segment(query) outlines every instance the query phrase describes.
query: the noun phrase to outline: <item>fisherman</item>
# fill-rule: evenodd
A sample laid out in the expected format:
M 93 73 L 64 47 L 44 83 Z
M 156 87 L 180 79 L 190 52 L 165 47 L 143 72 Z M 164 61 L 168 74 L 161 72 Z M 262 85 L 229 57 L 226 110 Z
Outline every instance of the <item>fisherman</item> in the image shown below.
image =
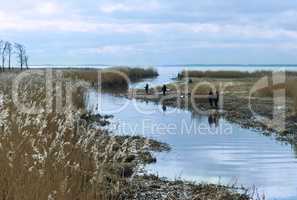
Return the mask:
M 208 118 L 208 122 L 210 127 L 212 127 L 212 126 L 214 123 L 214 119 L 212 114 L 210 114 Z
M 164 97 L 166 94 L 167 89 L 166 85 L 163 85 L 162 90 Z
M 216 91 L 216 97 L 214 99 L 215 107 L 218 108 L 218 104 L 220 96 L 219 91 Z
M 145 93 L 148 94 L 149 92 L 149 84 L 146 84 L 145 89 Z
M 166 112 L 167 108 L 165 104 L 163 104 L 162 107 L 163 112 Z
M 213 106 L 213 92 L 214 91 L 210 90 L 208 96 L 209 103 L 212 108 Z
M 178 73 L 178 80 L 182 80 L 182 74 L 180 73 Z

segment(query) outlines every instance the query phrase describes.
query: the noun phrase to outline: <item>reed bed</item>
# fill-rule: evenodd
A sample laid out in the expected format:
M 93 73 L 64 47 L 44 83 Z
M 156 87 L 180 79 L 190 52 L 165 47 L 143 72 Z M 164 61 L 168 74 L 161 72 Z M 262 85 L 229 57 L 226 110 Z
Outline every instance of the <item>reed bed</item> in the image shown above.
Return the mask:
M 158 74 L 156 70 L 152 68 L 137 68 L 119 67 L 114 68 L 104 69 L 74 69 L 62 71 L 65 78 L 69 78 L 77 80 L 83 80 L 89 82 L 93 86 L 100 84 L 103 88 L 112 89 L 123 89 L 121 88 L 128 89 L 129 80 L 131 82 L 138 81 L 145 78 L 152 78 L 158 76 Z
M 253 72 L 245 71 L 234 71 L 230 70 L 212 71 L 209 70 L 207 71 L 189 70 L 185 71 L 185 70 L 181 72 L 181 77 L 184 78 L 188 77 L 195 78 L 231 78 L 229 79 L 236 78 L 258 78 L 269 75 L 271 76 L 272 72 L 273 71 L 267 71 L 263 70 L 259 71 L 251 71 Z M 292 76 L 297 76 L 297 72 L 290 71 L 286 71 L 287 75 Z
M 195 195 L 194 199 L 205 196 L 209 199 L 223 199 L 228 196 L 228 199 L 248 199 L 247 195 L 241 195 L 225 188 L 214 189 L 210 186 L 206 185 L 196 191 L 197 186 L 181 183 L 164 182 L 160 179 L 146 179 L 145 177 L 133 176 L 140 164 L 144 164 L 156 161 L 149 152 L 154 151 L 170 150 L 167 145 L 151 140 L 140 137 L 114 136 L 97 126 L 89 123 L 88 118 L 92 118 L 91 122 L 96 120 L 84 109 L 84 88 L 75 88 L 72 79 L 66 79 L 59 77 L 54 77 L 52 83 L 55 89 L 50 95 L 53 99 L 53 103 L 49 105 L 45 78 L 41 76 L 26 77 L 20 84 L 18 91 L 14 91 L 19 95 L 19 99 L 31 112 L 34 108 L 38 108 L 38 112 L 31 113 L 21 112 L 13 100 L 12 83 L 17 74 L 8 73 L 0 75 L 0 186 L 0 198 L 6 200 L 59 199 L 68 200 L 77 199 L 108 200 L 129 199 L 133 200 L 140 199 L 169 199 L 168 194 L 175 194 L 177 189 L 181 195 L 187 187 L 190 194 Z M 60 95 L 66 93 L 71 91 L 71 97 L 64 96 L 58 101 Z M 214 191 L 216 195 L 208 195 L 203 191 Z M 68 98 L 73 98 L 73 104 L 66 104 Z M 156 191 L 156 185 L 161 189 Z M 70 88 L 65 86 L 73 86 Z
M 297 112 L 297 78 L 291 77 L 289 77 L 284 83 L 271 86 L 260 89 L 254 94 L 254 96 L 259 97 L 270 97 L 270 98 L 274 97 L 275 91 L 280 90 L 285 90 L 286 97 L 287 99 L 292 101 L 293 103 L 293 107 L 295 111 L 295 115 Z
M 238 83 L 233 86 L 228 87 L 231 93 L 235 93 L 237 91 L 242 91 L 244 95 L 249 95 L 248 91 L 253 85 L 256 81 L 265 76 L 270 77 L 272 76 L 272 71 L 255 71 L 251 72 L 245 71 L 181 71 L 181 78 L 193 78 L 210 79 L 216 88 L 216 81 L 220 81 L 217 79 L 231 79 L 232 82 L 237 81 Z M 297 72 L 293 71 L 286 71 L 286 80 L 284 83 L 266 87 L 258 90 L 252 96 L 259 97 L 267 97 L 272 98 L 276 90 L 280 89 L 284 89 L 286 92 L 286 97 L 288 100 L 293 102 L 293 108 L 297 114 Z M 200 87 L 198 92 L 206 94 L 210 89 L 209 87 L 203 86 Z M 192 88 L 192 84 L 189 84 L 190 92 Z M 273 82 L 269 79 L 270 83 Z
M 79 116 L 79 112 L 75 113 L 69 107 L 59 112 L 42 112 L 34 114 L 27 114 L 19 112 L 12 101 L 12 97 L 10 94 L 11 79 L 6 79 L 1 76 L 1 106 L 0 110 L 1 114 L 0 157 L 0 182 L 1 186 L 0 197 L 3 199 L 107 199 L 117 199 L 116 193 L 113 193 L 111 187 L 109 193 L 104 189 L 105 185 L 100 182 L 104 181 L 97 172 L 99 166 L 97 157 L 100 151 L 92 144 L 90 136 L 83 135 L 90 131 L 81 125 L 76 123 Z M 40 107 L 45 109 L 46 104 L 45 99 L 45 89 L 41 87 L 43 80 L 23 80 L 28 84 L 22 83 L 20 89 L 21 93 L 20 98 L 23 103 L 25 100 L 28 107 Z
M 38 108 L 38 112 L 30 113 L 20 112 L 12 98 L 12 81 L 17 74 L 0 75 L 0 183 L 1 187 L 0 194 L 0 199 L 15 200 L 22 199 L 26 200 L 39 199 L 120 199 L 129 193 L 129 183 L 125 176 L 131 175 L 136 166 L 136 162 L 126 162 L 128 158 L 148 156 L 151 140 L 145 145 L 140 145 L 145 142 L 145 138 L 124 138 L 110 135 L 101 129 L 88 123 L 82 116 L 87 114 L 82 106 L 83 98 L 82 90 L 74 88 L 72 92 L 76 100 L 71 105 L 64 104 L 66 96 L 63 96 L 62 101 L 63 108 L 59 110 L 55 99 L 59 94 L 53 91 L 54 103 L 49 105 L 46 98 L 46 94 L 44 77 L 28 77 L 21 82 L 18 92 L 20 101 L 29 109 Z M 60 79 L 55 79 L 53 83 L 56 88 L 65 86 L 58 84 Z M 129 154 L 132 152 L 139 152 L 134 157 Z M 146 149 L 141 149 L 142 146 L 146 146 Z

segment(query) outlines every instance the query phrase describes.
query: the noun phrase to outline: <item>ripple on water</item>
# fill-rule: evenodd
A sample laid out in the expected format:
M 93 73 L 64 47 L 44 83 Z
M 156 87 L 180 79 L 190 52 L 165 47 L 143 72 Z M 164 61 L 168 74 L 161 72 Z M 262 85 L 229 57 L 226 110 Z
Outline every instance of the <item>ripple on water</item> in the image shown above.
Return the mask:
M 131 100 L 123 99 L 107 95 L 103 95 L 102 107 L 106 110 L 114 108 L 116 102 L 116 107 L 124 104 L 120 101 L 128 101 L 128 105 L 122 111 L 113 113 L 115 122 L 130 124 L 134 129 L 128 129 L 118 130 L 119 133 L 130 134 L 129 131 L 133 130 L 131 134 L 137 133 L 149 137 L 151 137 L 171 145 L 173 150 L 168 153 L 156 153 L 158 161 L 155 164 L 147 166 L 147 170 L 172 179 L 179 178 L 194 181 L 201 181 L 215 183 L 231 184 L 236 183 L 249 187 L 255 185 L 260 192 L 265 192 L 268 199 L 294 200 L 297 199 L 297 163 L 296 156 L 290 145 L 284 145 L 270 137 L 265 136 L 251 130 L 241 128 L 222 119 L 218 122 L 225 127 L 232 127 L 232 133 L 227 135 L 223 134 L 187 134 L 181 135 L 182 120 L 186 123 L 208 124 L 208 116 L 203 116 L 193 117 L 190 112 L 180 110 L 169 114 L 161 111 L 156 104 L 136 102 L 137 106 L 146 108 L 146 110 L 155 111 L 148 115 L 144 115 L 136 109 Z M 151 127 L 155 124 L 176 124 L 177 129 L 172 130 L 173 134 L 153 134 L 149 128 L 145 129 L 141 125 L 144 120 L 151 120 Z M 95 92 L 90 92 L 89 97 L 89 103 L 94 105 L 98 100 Z M 166 110 L 171 112 L 170 108 Z

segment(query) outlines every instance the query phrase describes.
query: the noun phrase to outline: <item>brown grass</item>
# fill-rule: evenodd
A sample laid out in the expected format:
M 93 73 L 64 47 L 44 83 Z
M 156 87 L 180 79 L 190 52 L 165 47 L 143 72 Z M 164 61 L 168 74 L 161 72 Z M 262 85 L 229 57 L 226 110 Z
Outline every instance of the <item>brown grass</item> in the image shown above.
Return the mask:
M 261 97 L 273 97 L 275 91 L 280 89 L 284 89 L 286 92 L 286 97 L 291 100 L 292 100 L 295 111 L 297 114 L 297 79 L 291 77 L 287 79 L 285 83 L 267 87 L 260 89 L 254 94 L 254 96 Z
M 120 89 L 124 88 L 127 89 L 128 87 L 128 82 L 130 81 L 132 82 L 140 80 L 146 78 L 150 78 L 158 76 L 158 74 L 156 70 L 152 68 L 142 69 L 144 68 L 134 68 L 122 67 L 118 67 L 116 68 L 112 68 L 100 70 L 92 69 L 74 69 L 62 71 L 65 78 L 70 78 L 76 80 L 82 80 L 86 81 L 92 85 L 93 86 L 95 86 L 101 83 L 101 87 L 108 89 Z
M 233 71 L 229 70 L 221 71 L 204 71 L 190 70 L 188 71 L 182 71 L 181 73 L 182 77 L 203 78 L 257 78 L 269 75 L 273 74 L 272 73 L 271 71 L 256 71 L 252 72 L 244 71 Z M 287 75 L 294 76 L 292 75 L 297 76 L 297 72 L 293 72 L 289 71 L 288 70 Z
M 0 198 L 5 200 L 60 199 L 88 199 L 109 200 L 126 199 L 138 192 L 141 185 L 129 181 L 126 177 L 136 166 L 137 162 L 127 162 L 127 158 L 132 159 L 131 152 L 137 152 L 137 156 L 150 158 L 147 153 L 160 144 L 151 141 L 143 145 L 145 139 L 138 137 L 128 137 L 111 136 L 102 130 L 89 125 L 81 116 L 86 114 L 84 110 L 84 88 L 69 88 L 74 101 L 74 108 L 64 104 L 66 97 L 62 95 L 62 109 L 58 109 L 59 105 L 55 101 L 51 107 L 46 100 L 45 84 L 44 77 L 27 77 L 20 85 L 18 93 L 22 102 L 30 108 L 37 106 L 45 110 L 34 114 L 28 114 L 20 112 L 12 100 L 12 81 L 17 74 L 1 74 L 0 79 L 0 184 Z M 67 92 L 65 85 L 73 86 L 71 81 L 54 77 L 54 88 L 62 88 L 63 93 Z M 53 91 L 54 101 L 59 95 L 58 91 Z M 46 112 L 49 107 L 54 109 L 50 112 Z M 136 188 L 131 195 L 131 188 Z M 61 80 L 65 83 L 60 84 Z
M 112 138 L 99 129 L 88 127 L 86 123 L 80 118 L 82 110 L 68 107 L 50 112 L 43 112 L 32 114 L 28 114 L 20 112 L 12 101 L 11 90 L 11 82 L 16 74 L 6 75 L 0 75 L 0 95 L 1 99 L 0 108 L 0 183 L 1 187 L 0 194 L 0 199 L 14 200 L 23 199 L 27 200 L 40 199 L 118 199 L 127 188 L 126 180 L 122 177 L 121 169 L 124 165 L 120 162 L 115 162 L 114 157 L 116 152 L 108 151 L 116 144 Z M 45 110 L 48 106 L 45 97 L 44 77 L 29 77 L 22 82 L 18 92 L 21 100 L 24 103 L 30 108 L 35 105 Z M 75 98 L 79 95 L 82 90 L 73 90 Z M 80 107 L 83 100 L 78 100 Z M 57 106 L 54 102 L 53 109 Z M 54 81 L 56 84 L 59 80 Z

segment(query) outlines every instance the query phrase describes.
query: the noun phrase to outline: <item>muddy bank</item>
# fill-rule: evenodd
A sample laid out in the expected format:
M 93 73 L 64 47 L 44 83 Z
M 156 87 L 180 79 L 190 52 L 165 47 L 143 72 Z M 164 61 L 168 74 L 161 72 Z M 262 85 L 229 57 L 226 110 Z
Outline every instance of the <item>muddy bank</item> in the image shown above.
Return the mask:
M 134 177 L 134 181 L 131 185 L 131 194 L 127 196 L 128 199 L 139 200 L 150 200 L 154 199 L 167 200 L 171 199 L 190 200 L 201 200 L 205 199 L 212 200 L 246 200 L 250 199 L 247 191 L 241 188 L 228 187 L 220 185 L 208 184 L 196 184 L 188 182 L 178 181 L 169 181 L 158 177 L 153 175 L 145 175 L 141 176 Z
M 132 99 L 132 98 L 146 102 L 152 102 L 166 106 L 189 110 L 194 113 L 204 115 L 217 114 L 224 118 L 230 122 L 238 124 L 244 128 L 251 128 L 268 135 L 273 134 L 275 135 L 277 139 L 292 144 L 297 144 L 297 135 L 295 134 L 297 130 L 297 117 L 286 113 L 292 113 L 291 106 L 292 102 L 288 101 L 285 107 L 280 107 L 276 112 L 286 112 L 285 125 L 285 129 L 279 129 L 279 127 L 274 125 L 270 120 L 273 118 L 274 106 L 272 98 L 252 98 L 250 102 L 248 98 L 238 96 L 228 95 L 221 96 L 219 108 L 211 107 L 207 99 L 207 95 L 196 98 L 192 98 L 191 95 L 181 95 L 174 92 L 170 92 L 165 96 L 158 94 L 153 94 L 145 95 L 143 91 L 138 91 L 121 96 Z M 259 121 L 258 115 L 264 121 Z M 251 110 L 249 106 L 249 102 L 251 106 Z

